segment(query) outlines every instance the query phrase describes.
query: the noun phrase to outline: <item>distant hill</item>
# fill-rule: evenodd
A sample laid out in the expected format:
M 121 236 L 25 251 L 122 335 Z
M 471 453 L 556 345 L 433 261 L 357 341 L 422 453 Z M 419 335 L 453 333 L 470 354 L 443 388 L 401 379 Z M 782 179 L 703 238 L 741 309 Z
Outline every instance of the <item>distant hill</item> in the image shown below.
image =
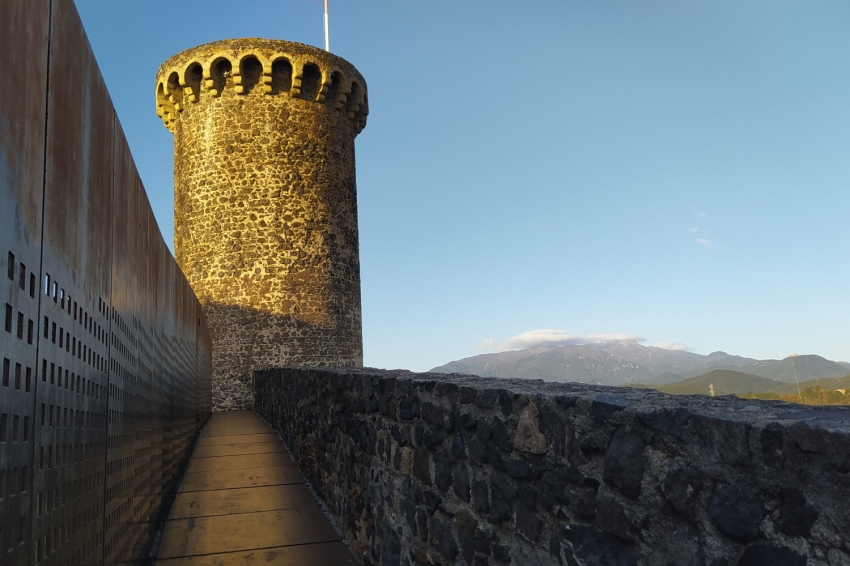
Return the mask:
M 785 383 L 795 383 L 795 381 L 805 381 L 823 378 L 833 378 L 845 375 L 849 372 L 845 366 L 816 355 L 802 355 L 789 357 L 777 362 L 768 363 L 760 362 L 748 368 L 746 372 Z
M 824 378 L 800 382 L 799 385 L 800 390 L 810 387 L 820 387 L 826 390 L 846 389 L 850 389 L 850 373 L 840 378 Z M 796 394 L 798 390 L 796 382 L 789 384 L 783 384 L 772 392 L 782 395 L 785 394 Z
M 711 387 L 713 385 L 715 395 L 742 394 L 752 392 L 771 392 L 782 386 L 781 382 L 750 374 L 731 370 L 713 370 L 703 375 L 691 378 L 675 383 L 654 387 L 659 391 L 672 394 L 701 394 L 708 395 Z
M 652 388 L 662 392 L 673 394 L 699 394 L 708 395 L 710 391 L 710 386 L 714 385 L 714 395 L 724 395 L 731 394 L 742 395 L 750 393 L 761 394 L 770 394 L 769 396 L 759 395 L 758 398 L 779 398 L 779 396 L 798 396 L 800 391 L 804 392 L 809 389 L 821 389 L 825 391 L 846 390 L 850 396 L 850 374 L 837 378 L 823 378 L 799 382 L 799 389 L 796 383 L 787 384 L 778 381 L 747 373 L 728 370 L 714 370 L 705 374 L 673 383 L 659 384 L 633 384 L 637 388 Z
M 646 385 L 651 386 L 665 385 L 668 384 L 677 383 L 685 380 L 687 378 L 685 376 L 677 374 L 670 372 L 666 372 L 647 380 Z
M 460 373 L 491 377 L 525 378 L 559 382 L 578 382 L 607 385 L 663 385 L 702 375 L 716 369 L 747 373 L 780 382 L 793 383 L 795 369 L 799 381 L 842 376 L 848 373 L 847 366 L 812 355 L 798 356 L 781 360 L 760 360 L 716 352 L 706 355 L 642 345 L 633 341 L 614 341 L 594 344 L 551 346 L 480 355 L 447 363 L 430 371 L 440 373 Z
M 687 352 L 670 351 L 653 347 L 645 347 L 634 342 L 611 342 L 602 344 L 570 345 L 555 347 L 546 347 L 492 354 L 485 354 L 448 363 L 430 370 L 439 373 L 465 373 L 483 376 L 541 379 L 559 382 L 579 382 L 610 385 L 620 385 L 644 381 L 673 369 L 683 368 L 688 369 L 699 364 L 700 355 Z

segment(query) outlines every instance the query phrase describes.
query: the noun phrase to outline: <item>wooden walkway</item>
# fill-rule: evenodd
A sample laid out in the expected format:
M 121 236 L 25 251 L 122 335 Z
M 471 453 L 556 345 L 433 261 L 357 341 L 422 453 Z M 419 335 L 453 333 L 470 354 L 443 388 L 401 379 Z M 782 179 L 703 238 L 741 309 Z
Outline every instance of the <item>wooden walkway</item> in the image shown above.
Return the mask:
M 315 501 L 300 474 L 274 431 L 252 412 L 214 413 L 202 431 L 166 523 L 157 558 L 157 566 L 345 566 L 358 564 Z

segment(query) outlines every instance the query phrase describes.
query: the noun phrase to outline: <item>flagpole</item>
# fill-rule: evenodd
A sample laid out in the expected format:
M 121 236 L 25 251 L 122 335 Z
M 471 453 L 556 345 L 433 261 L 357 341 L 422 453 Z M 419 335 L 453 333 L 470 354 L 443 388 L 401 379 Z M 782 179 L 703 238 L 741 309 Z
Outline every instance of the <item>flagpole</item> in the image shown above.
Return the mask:
M 328 0 L 324 0 L 324 30 L 325 50 L 330 52 L 329 41 L 329 27 L 328 4 Z

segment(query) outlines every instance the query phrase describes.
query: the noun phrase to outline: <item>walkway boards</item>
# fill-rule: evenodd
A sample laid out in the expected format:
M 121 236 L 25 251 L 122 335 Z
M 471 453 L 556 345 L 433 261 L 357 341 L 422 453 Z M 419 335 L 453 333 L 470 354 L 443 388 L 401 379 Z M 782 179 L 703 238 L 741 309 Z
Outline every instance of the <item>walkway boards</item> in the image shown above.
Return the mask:
M 251 411 L 214 413 L 201 433 L 165 527 L 157 559 L 158 566 L 352 566 L 357 564 L 337 533 L 317 505 L 303 479 L 274 431 Z

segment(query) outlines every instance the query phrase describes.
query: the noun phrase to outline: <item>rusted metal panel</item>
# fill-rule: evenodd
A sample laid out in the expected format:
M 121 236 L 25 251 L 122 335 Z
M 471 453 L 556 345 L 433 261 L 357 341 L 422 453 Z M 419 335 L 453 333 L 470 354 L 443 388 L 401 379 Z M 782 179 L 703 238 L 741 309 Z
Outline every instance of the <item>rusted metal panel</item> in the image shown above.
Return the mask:
M 32 492 L 33 412 L 37 363 L 37 337 L 42 216 L 45 114 L 47 79 L 49 6 L 48 0 L 3 0 L 0 6 L 0 67 L 7 70 L 8 79 L 0 81 L 0 315 L 3 325 L 0 329 L 0 443 L 0 563 L 25 564 L 29 558 Z
M 165 494 L 171 489 L 194 434 L 209 415 L 210 343 L 199 305 L 163 241 L 73 2 L 63 0 L 3 0 L 0 4 L 0 60 L 7 69 L 26 67 L 13 81 L 0 81 L 0 312 L 4 322 L 0 342 L 0 564 L 134 564 L 144 559 Z
M 112 160 L 114 109 L 73 3 L 57 0 L 52 4 L 46 139 L 41 301 L 39 320 L 39 368 L 36 386 L 33 530 L 33 561 L 46 565 L 63 565 L 71 560 L 93 564 L 102 561 L 103 481 L 106 444 L 109 342 L 107 312 L 111 288 Z
M 143 293 L 138 275 L 147 267 L 140 264 L 141 238 L 139 232 L 143 188 L 135 168 L 130 151 L 123 136 L 116 136 L 113 197 L 116 211 L 121 211 L 113 217 L 112 238 L 114 257 L 112 268 L 113 287 L 111 321 L 111 354 L 109 382 L 110 421 L 108 425 L 108 439 L 105 487 L 106 491 L 104 533 L 104 559 L 106 563 L 119 563 L 132 559 L 135 521 L 134 512 L 136 449 L 136 418 L 135 411 L 139 370 L 138 363 L 138 338 L 135 321 L 138 304 Z
M 144 230 L 141 231 L 144 241 L 145 277 L 146 288 L 138 305 L 136 317 L 136 328 L 139 339 L 139 363 L 138 392 L 136 408 L 137 459 L 135 463 L 136 492 L 134 503 L 134 515 L 138 530 L 136 543 L 138 552 L 154 533 L 163 495 L 163 486 L 161 469 L 173 456 L 162 454 L 163 399 L 161 337 L 166 331 L 170 305 L 166 299 L 174 292 L 167 288 L 163 275 L 166 253 L 161 244 L 161 237 L 144 193 L 143 208 Z
M 48 39 L 50 1 L 46 0 L 3 0 L 0 4 L 0 20 L 2 27 L 0 38 L 0 67 L 5 70 L 6 78 L 0 82 L 0 197 L 15 209 L 3 206 L 4 236 L 11 237 L 36 251 L 40 248 L 41 232 L 45 113 L 47 81 Z M 37 256 L 22 258 L 33 266 L 37 266 Z

